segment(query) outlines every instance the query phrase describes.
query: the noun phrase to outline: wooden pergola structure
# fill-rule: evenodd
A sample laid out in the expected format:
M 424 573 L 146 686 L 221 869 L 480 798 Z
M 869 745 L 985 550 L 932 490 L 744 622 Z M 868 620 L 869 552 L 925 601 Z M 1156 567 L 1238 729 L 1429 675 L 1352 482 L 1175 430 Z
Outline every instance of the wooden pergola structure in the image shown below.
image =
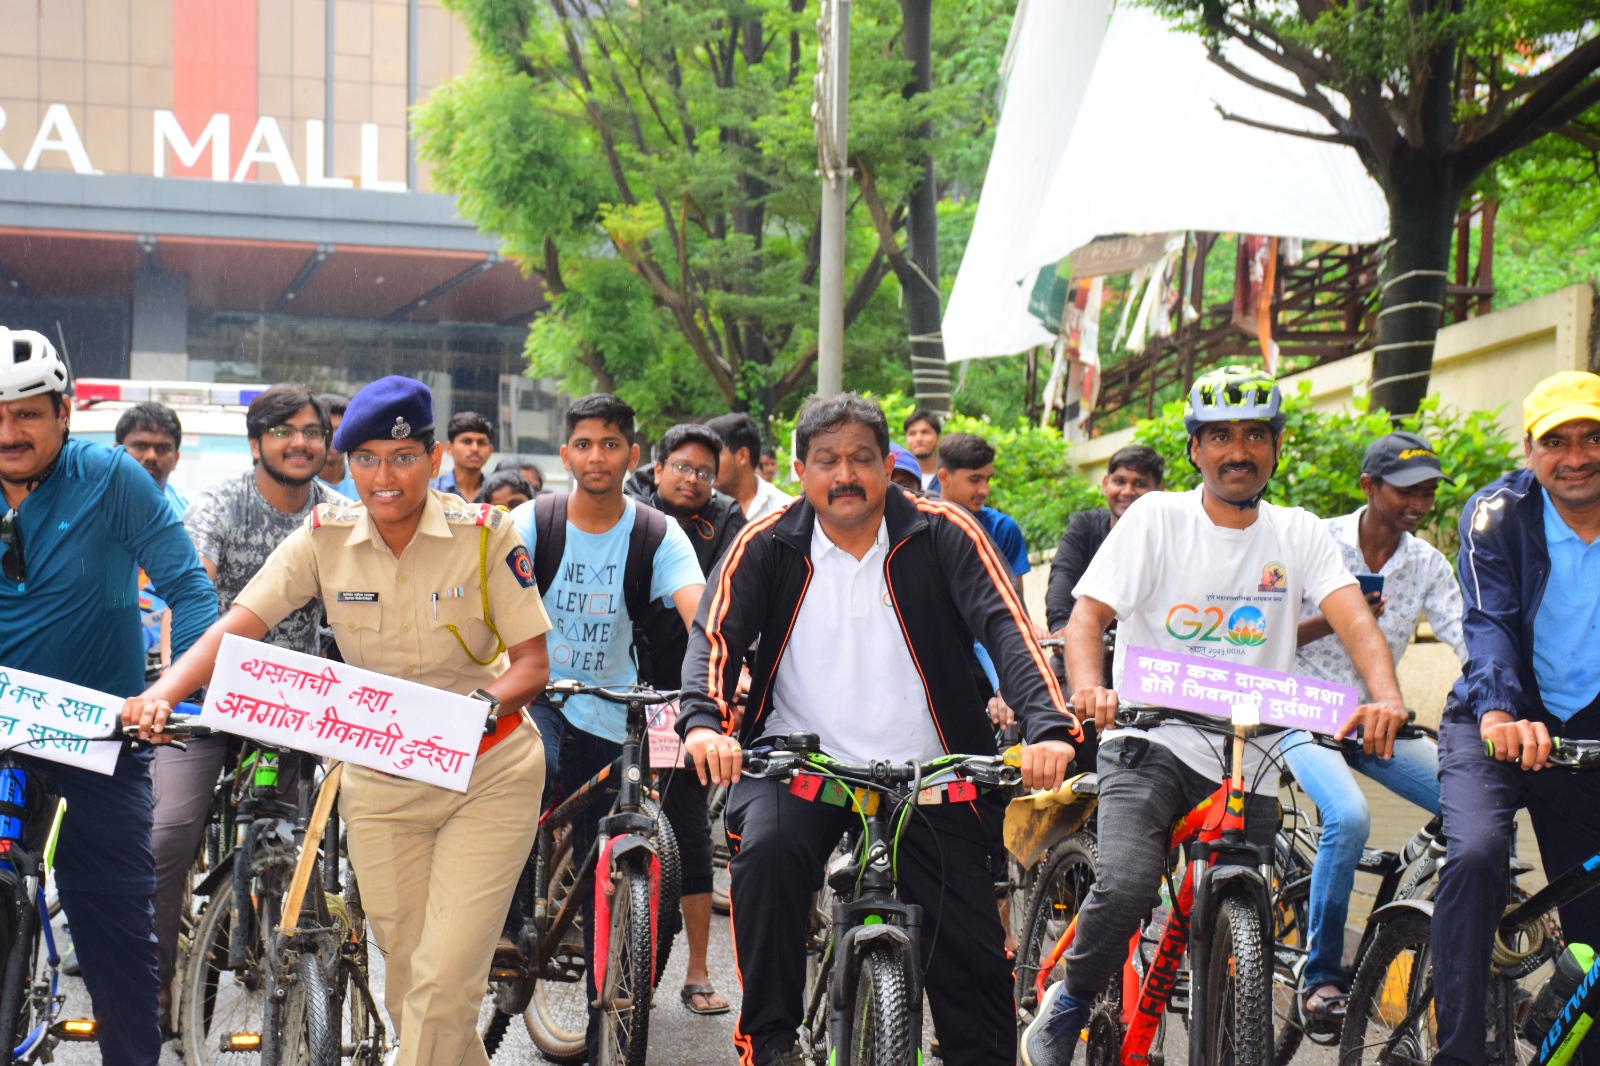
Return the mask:
M 1381 244 L 1325 247 L 1292 264 L 1279 261 L 1272 304 L 1273 338 L 1279 346 L 1280 364 L 1303 369 L 1356 355 L 1371 345 L 1382 250 Z M 1103 367 L 1098 401 L 1090 425 L 1128 407 L 1143 407 L 1143 417 L 1154 417 L 1158 395 L 1174 386 L 1185 392 L 1197 374 L 1216 364 L 1261 356 L 1259 341 L 1236 325 L 1232 299 L 1203 308 L 1170 336 L 1151 340 L 1143 352 Z M 1494 291 L 1492 276 L 1494 203 L 1476 203 L 1457 218 L 1454 262 L 1443 324 L 1489 312 Z M 1203 293 L 1207 256 L 1219 235 L 1203 232 L 1190 237 L 1183 262 L 1189 264 L 1183 288 L 1186 293 Z M 1478 255 L 1470 257 L 1476 221 Z

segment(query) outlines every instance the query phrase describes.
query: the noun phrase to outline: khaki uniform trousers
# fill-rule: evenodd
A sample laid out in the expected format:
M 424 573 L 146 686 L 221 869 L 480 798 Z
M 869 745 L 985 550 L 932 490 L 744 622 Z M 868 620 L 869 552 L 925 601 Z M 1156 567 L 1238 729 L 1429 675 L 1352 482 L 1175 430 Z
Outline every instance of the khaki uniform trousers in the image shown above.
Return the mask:
M 339 806 L 347 827 L 349 851 L 364 908 L 378 946 L 386 956 L 385 1005 L 400 1043 L 398 1066 L 489 1066 L 477 1027 L 489 968 L 517 882 L 534 842 L 545 770 L 542 742 L 536 729 L 527 720 L 477 760 L 466 794 L 347 766 Z

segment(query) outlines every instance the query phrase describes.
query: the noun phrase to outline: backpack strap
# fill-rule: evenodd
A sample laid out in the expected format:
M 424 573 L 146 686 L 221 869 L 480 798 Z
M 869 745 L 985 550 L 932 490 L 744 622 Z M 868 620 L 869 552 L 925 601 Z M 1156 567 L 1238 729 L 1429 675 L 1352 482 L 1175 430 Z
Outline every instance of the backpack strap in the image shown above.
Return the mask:
M 533 562 L 536 582 L 542 596 L 547 592 L 557 575 L 565 547 L 568 493 L 552 493 L 540 494 L 535 500 L 535 513 L 534 517 L 535 541 Z
M 653 681 L 649 648 L 648 627 L 654 557 L 667 532 L 667 517 L 658 510 L 635 500 L 636 512 L 630 535 L 623 576 L 624 600 L 631 620 L 633 633 L 632 653 L 641 683 L 650 685 Z

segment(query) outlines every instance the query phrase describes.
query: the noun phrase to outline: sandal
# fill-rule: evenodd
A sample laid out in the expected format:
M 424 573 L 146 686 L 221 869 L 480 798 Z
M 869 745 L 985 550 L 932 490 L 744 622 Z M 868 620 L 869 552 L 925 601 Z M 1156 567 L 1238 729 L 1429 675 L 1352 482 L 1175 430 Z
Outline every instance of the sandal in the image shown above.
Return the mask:
M 1301 1014 L 1306 1034 L 1313 1036 L 1336 1036 L 1340 1033 L 1347 1009 L 1348 992 L 1336 982 L 1326 982 L 1304 992 L 1300 999 Z
M 694 1014 L 704 1016 L 725 1014 L 731 1011 L 731 1004 L 724 1001 L 719 1004 L 712 1003 L 712 997 L 721 998 L 711 984 L 687 985 L 680 990 L 680 999 L 687 1010 Z M 700 1007 L 695 1006 L 695 996 L 703 997 L 711 1005 Z

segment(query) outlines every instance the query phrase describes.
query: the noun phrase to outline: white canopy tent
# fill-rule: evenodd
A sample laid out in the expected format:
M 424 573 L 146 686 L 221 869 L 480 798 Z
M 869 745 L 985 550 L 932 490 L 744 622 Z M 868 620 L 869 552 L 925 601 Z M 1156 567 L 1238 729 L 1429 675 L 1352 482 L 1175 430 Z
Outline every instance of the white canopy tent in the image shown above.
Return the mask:
M 1108 16 L 1110 0 L 1024 0 L 1013 33 L 1014 63 L 977 216 L 942 324 L 947 361 L 1011 354 L 1054 339 L 1027 310 L 1028 286 L 1037 272 L 1100 236 L 1196 230 L 1260 234 L 1354 243 L 1377 241 L 1388 233 L 1385 199 L 1351 149 L 1227 121 L 1218 110 L 1286 128 L 1328 133 L 1326 122 L 1306 109 L 1245 84 L 1209 61 L 1201 39 L 1175 30 L 1152 12 L 1124 5 Z M 1259 78 L 1288 85 L 1286 74 L 1262 58 L 1242 50 L 1227 52 L 1229 60 Z

